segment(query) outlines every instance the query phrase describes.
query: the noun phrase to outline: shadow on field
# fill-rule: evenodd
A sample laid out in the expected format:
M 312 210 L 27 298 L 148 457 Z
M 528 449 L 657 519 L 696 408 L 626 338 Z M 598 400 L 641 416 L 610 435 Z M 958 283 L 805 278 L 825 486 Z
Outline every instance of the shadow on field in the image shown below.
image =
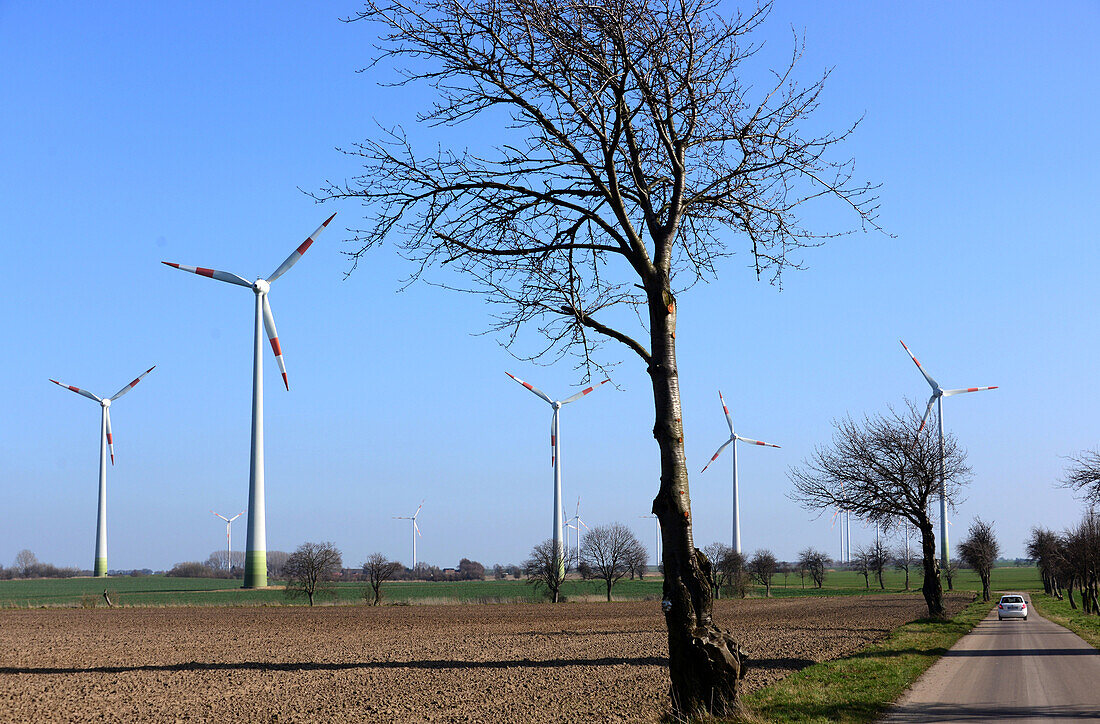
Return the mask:
M 31 675 L 36 674 L 57 675 L 94 673 L 169 672 L 192 671 L 271 671 L 280 672 L 336 671 L 373 669 L 425 669 L 429 670 L 470 669 L 555 668 L 577 666 L 655 666 L 668 667 L 667 657 L 637 657 L 631 658 L 605 657 L 593 659 L 578 659 L 465 661 L 447 660 L 357 662 L 192 662 L 158 665 L 66 667 L 0 667 L 0 675 Z

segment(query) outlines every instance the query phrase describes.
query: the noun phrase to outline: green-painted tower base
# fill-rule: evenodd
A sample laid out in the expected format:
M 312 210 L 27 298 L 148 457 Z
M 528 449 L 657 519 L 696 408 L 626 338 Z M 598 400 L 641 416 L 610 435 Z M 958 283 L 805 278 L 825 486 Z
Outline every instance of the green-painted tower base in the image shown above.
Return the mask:
M 96 558 L 94 566 L 94 577 L 107 577 L 107 559 L 105 558 Z
M 267 587 L 266 551 L 246 551 L 245 570 L 243 588 L 262 588 Z

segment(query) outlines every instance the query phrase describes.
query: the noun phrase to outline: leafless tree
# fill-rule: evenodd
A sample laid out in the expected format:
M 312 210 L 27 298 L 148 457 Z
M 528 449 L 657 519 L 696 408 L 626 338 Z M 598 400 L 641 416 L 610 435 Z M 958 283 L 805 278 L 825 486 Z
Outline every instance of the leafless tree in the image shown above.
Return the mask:
M 554 603 L 558 602 L 561 587 L 569 570 L 568 564 L 563 568 L 561 564 L 562 560 L 556 548 L 552 539 L 548 539 L 535 546 L 532 550 L 529 558 L 524 565 L 524 571 L 528 578 L 528 583 L 537 587 L 544 586 Z
M 28 549 L 23 549 L 15 556 L 13 567 L 17 570 L 20 577 L 27 578 L 33 573 L 39 562 L 35 554 Z
M 1100 504 L 1100 450 L 1088 450 L 1073 456 L 1069 456 L 1069 464 L 1061 482 L 1062 486 L 1074 490 L 1083 498 L 1086 505 L 1091 507 Z
M 243 571 L 245 556 L 244 551 L 233 551 L 231 555 L 225 550 L 219 550 L 211 553 L 204 565 L 213 571 L 220 577 L 232 577 L 235 571 Z
M 1057 567 L 1061 585 L 1072 607 L 1077 608 L 1073 599 L 1073 591 L 1076 586 L 1081 595 L 1081 611 L 1086 614 L 1100 615 L 1100 599 L 1097 592 L 1100 587 L 1100 516 L 1090 509 L 1079 524 L 1069 529 L 1059 538 Z
M 869 582 L 872 571 L 872 553 L 868 545 L 861 545 L 856 548 L 852 555 L 851 559 L 852 569 L 865 578 L 865 588 L 869 591 Z
M 970 525 L 967 538 L 960 542 L 957 547 L 960 556 L 964 564 L 975 570 L 978 574 L 982 584 L 982 595 L 984 601 L 990 601 L 990 584 L 991 572 L 999 553 L 999 546 L 991 524 L 984 521 L 980 518 L 976 518 L 974 522 Z
M 314 605 L 315 596 L 333 594 L 333 581 L 342 568 L 342 555 L 332 542 L 318 543 L 307 542 L 299 546 L 289 557 L 282 570 L 287 580 L 285 592 L 288 597 L 307 596 L 310 606 Z
M 765 591 L 766 597 L 770 597 L 772 579 L 776 572 L 778 564 L 774 555 L 771 551 L 764 549 L 760 549 L 755 552 L 749 561 L 748 565 L 748 569 L 751 574 L 752 578 L 765 587 Z
M 393 578 L 399 571 L 403 570 L 402 564 L 396 561 L 389 561 L 380 551 L 370 555 L 362 566 L 363 572 L 369 583 L 369 588 L 364 591 L 364 598 L 372 598 L 372 605 L 376 606 L 380 605 L 382 598 L 382 586 L 384 582 Z
M 846 510 L 874 525 L 891 525 L 902 519 L 911 522 L 920 533 L 924 576 L 922 589 L 930 618 L 941 619 L 946 617 L 933 524 L 928 510 L 940 491 L 940 461 L 938 441 L 930 425 L 920 429 L 920 412 L 910 405 L 905 412 L 868 417 L 859 422 L 847 418 L 833 423 L 836 429 L 831 447 L 819 447 L 801 468 L 792 468 L 788 475 L 796 488 L 791 497 L 808 509 L 823 512 L 838 508 Z M 944 477 L 947 500 L 953 506 L 969 476 L 965 453 L 951 435 L 944 440 Z
M 714 597 L 720 599 L 722 590 L 730 585 L 731 569 L 726 558 L 733 552 L 733 548 L 721 542 L 714 542 L 704 547 L 703 551 L 710 563 Z
M 830 560 L 826 554 L 812 547 L 808 547 L 799 553 L 799 559 L 798 563 L 800 571 L 805 571 L 809 572 L 816 588 L 821 589 L 827 573 L 827 568 L 829 564 Z
M 620 523 L 613 523 L 608 525 L 594 527 L 584 535 L 581 554 L 581 560 L 591 568 L 595 576 L 605 582 L 607 600 L 611 601 L 612 587 L 629 572 L 628 560 L 632 549 L 639 545 L 638 539 L 628 527 Z
M 325 187 L 318 199 L 357 199 L 370 207 L 366 228 L 356 233 L 356 258 L 393 237 L 419 279 L 432 268 L 454 270 L 436 283 L 485 296 L 497 309 L 494 325 L 512 343 L 529 322 L 546 337 L 547 346 L 533 355 L 576 353 L 586 375 L 602 364 L 596 350 L 606 341 L 619 342 L 636 355 L 651 377 L 655 408 L 654 435 L 661 451 L 661 484 L 652 507 L 663 529 L 664 609 L 669 635 L 670 692 L 677 715 L 734 710 L 741 667 L 736 644 L 712 622 L 711 585 L 694 545 L 675 346 L 680 294 L 699 280 L 714 278 L 718 264 L 742 241 L 751 270 L 776 282 L 784 269 L 800 267 L 799 251 L 840 233 L 875 227 L 875 188 L 853 181 L 851 162 L 833 155 L 856 125 L 819 133 L 815 114 L 828 73 L 803 86 L 797 80 L 798 43 L 789 63 L 764 83 L 752 80 L 747 66 L 760 49 L 750 36 L 768 15 L 769 5 L 727 18 L 716 0 L 620 0 L 597 3 L 556 0 L 371 0 L 355 18 L 381 28 L 374 63 L 394 63 L 404 75 L 402 83 L 425 82 L 433 89 L 433 104 L 417 120 L 442 127 L 503 122 L 497 148 L 421 155 L 400 128 L 350 148 L 366 168 L 352 183 Z M 801 220 L 832 201 L 851 214 L 849 227 L 813 230 Z
M 285 576 L 284 567 L 290 556 L 289 553 L 282 551 L 266 551 L 266 563 L 269 576 L 274 579 L 281 579 Z
M 636 575 L 639 580 L 644 579 L 648 564 L 648 551 L 643 543 L 636 539 L 636 545 L 632 546 L 627 555 L 627 564 L 630 571 L 632 581 Z
M 905 579 L 905 590 L 910 590 L 910 572 L 916 563 L 916 559 L 910 547 L 903 543 L 894 551 L 893 558 L 893 563 L 894 567 L 903 572 Z
M 1026 551 L 1029 557 L 1036 561 L 1046 594 L 1056 598 L 1062 598 L 1059 588 L 1059 571 L 1063 562 L 1063 556 L 1061 548 L 1061 542 L 1056 532 L 1043 528 L 1037 527 L 1031 529 L 1031 534 L 1026 544 Z
M 885 590 L 884 577 L 885 570 L 889 563 L 891 558 L 889 549 L 884 537 L 880 536 L 867 545 L 868 556 L 868 564 L 880 585 L 880 590 Z

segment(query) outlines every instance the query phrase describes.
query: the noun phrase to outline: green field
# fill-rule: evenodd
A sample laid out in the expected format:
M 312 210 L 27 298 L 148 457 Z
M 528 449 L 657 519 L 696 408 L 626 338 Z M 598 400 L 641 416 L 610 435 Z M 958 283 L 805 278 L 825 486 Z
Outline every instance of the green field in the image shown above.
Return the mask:
M 74 607 L 86 603 L 104 606 L 102 591 L 107 588 L 115 605 L 130 606 L 162 606 L 305 605 L 304 599 L 287 599 L 283 591 L 276 588 L 261 590 L 242 590 L 240 580 L 183 578 L 144 576 L 137 577 L 13 580 L 0 582 L 0 608 L 21 608 L 45 606 Z M 523 603 L 544 600 L 543 593 L 521 580 L 489 580 L 461 582 L 392 582 L 384 585 L 385 603 Z M 830 571 L 822 589 L 813 589 L 808 580 L 804 589 L 797 575 L 775 577 L 772 588 L 773 597 L 896 593 L 904 590 L 904 576 L 891 570 L 886 578 L 886 591 L 881 591 L 875 581 L 867 592 L 861 575 L 845 571 Z M 1041 590 L 1041 583 L 1035 567 L 1006 567 L 993 570 L 993 590 L 1030 591 Z M 622 580 L 614 587 L 616 599 L 659 599 L 662 593 L 660 577 L 651 575 L 643 581 Z M 601 581 L 568 580 L 561 591 L 566 600 L 601 600 L 605 592 Z M 319 602 L 355 603 L 361 600 L 366 583 L 340 583 L 335 586 L 336 598 L 319 598 Z M 956 590 L 980 590 L 980 582 L 971 571 L 961 571 L 956 580 Z M 920 577 L 911 577 L 911 592 L 919 593 Z M 750 590 L 750 596 L 763 596 L 763 588 L 758 586 Z

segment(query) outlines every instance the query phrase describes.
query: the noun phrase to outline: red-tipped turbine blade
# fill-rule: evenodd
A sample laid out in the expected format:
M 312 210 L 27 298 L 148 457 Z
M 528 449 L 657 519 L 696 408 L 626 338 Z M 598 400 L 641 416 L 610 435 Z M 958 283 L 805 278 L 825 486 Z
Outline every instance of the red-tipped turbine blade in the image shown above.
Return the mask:
M 109 408 L 107 408 L 105 413 L 106 423 L 106 435 L 108 447 L 110 452 L 111 464 L 114 465 L 113 437 L 110 418 Z
M 523 386 L 550 404 L 554 403 L 547 395 L 537 388 L 507 372 L 505 373 L 515 381 Z
M 50 381 L 60 386 L 68 389 L 76 393 L 98 402 L 102 401 L 101 399 L 89 391 L 69 385 L 67 385 L 51 378 Z
M 999 386 L 987 386 L 985 387 L 974 387 L 962 389 L 945 390 L 942 396 L 947 397 L 955 395 L 988 390 L 995 389 Z
M 721 445 L 715 453 L 710 460 L 705 466 L 701 472 L 705 472 L 709 465 L 715 461 L 726 447 L 730 445 L 734 441 L 735 437 L 730 437 L 726 442 Z
M 566 404 L 579 399 L 584 396 L 592 392 L 596 388 L 610 381 L 608 378 L 598 383 L 585 389 L 578 393 L 562 401 L 562 404 Z
M 923 368 L 915 356 L 903 341 L 899 339 L 899 341 L 911 358 L 934 391 L 940 389 L 938 384 Z
M 279 266 L 266 281 L 273 282 L 296 264 L 336 214 L 334 213 L 327 219 Z
M 263 295 L 262 311 L 265 329 L 287 390 L 289 390 L 289 383 L 282 351 L 269 303 L 267 295 Z
M 937 394 L 933 394 L 933 395 L 929 400 L 925 413 L 921 420 L 921 423 L 918 429 L 918 435 L 922 430 L 926 423 L 928 417 L 937 398 Z
M 556 424 L 558 417 L 558 409 L 555 409 L 552 416 L 551 431 L 550 437 L 552 457 L 551 465 L 554 466 L 556 462 L 557 444 L 558 442 L 555 434 Z
M 169 262 L 161 262 L 164 264 L 177 269 L 193 273 L 217 280 L 251 288 L 253 284 L 239 276 L 231 273 L 207 268 L 195 267 Z
M 125 386 L 109 399 L 113 401 L 118 399 L 139 383 L 142 379 L 154 369 L 155 369 L 155 365 L 154 365 Z
M 746 443 L 761 446 L 767 446 L 777 448 L 781 446 L 761 441 L 751 439 L 743 437 L 739 435 L 735 435 L 736 439 Z
M 728 410 L 728 408 L 720 391 L 719 392 L 720 399 L 722 406 L 725 415 L 731 435 L 734 435 L 734 427 L 731 416 Z

